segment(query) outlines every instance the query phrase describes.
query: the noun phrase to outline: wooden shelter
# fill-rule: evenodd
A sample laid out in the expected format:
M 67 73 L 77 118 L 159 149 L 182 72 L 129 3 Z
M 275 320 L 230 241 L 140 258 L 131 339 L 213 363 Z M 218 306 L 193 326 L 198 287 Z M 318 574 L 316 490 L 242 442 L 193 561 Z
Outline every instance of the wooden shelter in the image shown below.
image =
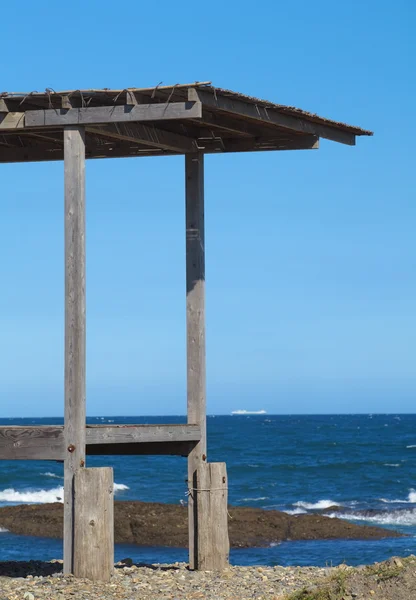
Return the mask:
M 207 464 L 205 379 L 204 172 L 204 153 L 318 149 L 319 137 L 354 146 L 357 135 L 373 135 L 368 131 L 324 118 L 295 108 L 272 103 L 214 87 L 209 82 L 150 88 L 55 91 L 0 94 L 0 163 L 64 160 L 65 196 L 65 426 L 0 427 L 0 459 L 64 460 L 65 485 L 64 504 L 64 572 L 95 578 L 108 578 L 112 568 L 112 475 L 108 469 L 86 469 L 86 454 L 165 454 L 186 456 L 188 460 L 189 510 L 189 558 L 191 568 L 221 568 L 228 559 L 227 506 L 227 483 L 225 463 Z M 86 426 L 85 399 L 86 362 L 85 277 L 85 158 L 102 158 L 175 155 L 185 154 L 186 198 L 187 415 L 187 423 L 179 425 Z

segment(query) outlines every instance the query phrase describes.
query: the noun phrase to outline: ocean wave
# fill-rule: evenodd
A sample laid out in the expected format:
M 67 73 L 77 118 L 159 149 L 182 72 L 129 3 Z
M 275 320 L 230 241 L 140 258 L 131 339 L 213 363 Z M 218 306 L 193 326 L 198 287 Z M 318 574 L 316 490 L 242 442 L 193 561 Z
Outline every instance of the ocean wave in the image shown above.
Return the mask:
M 324 514 L 331 518 L 338 518 L 350 521 L 360 521 L 369 522 L 381 525 L 393 525 L 412 526 L 416 525 L 416 512 L 415 508 L 410 510 L 405 510 L 387 511 L 369 514 L 364 512 L 350 513 L 339 513 L 339 512 Z
M 8 533 L 9 531 L 8 529 L 1 527 L 0 528 L 0 533 Z
M 51 472 L 43 472 L 45 473 L 41 473 L 41 475 L 52 478 L 63 479 L 65 478 L 62 476 L 57 475 Z
M 267 497 L 257 497 L 253 498 L 249 497 L 251 498 L 243 498 L 242 501 L 245 502 L 256 501 L 260 501 L 270 499 Z
M 124 491 L 130 489 L 128 485 L 122 484 L 114 483 L 114 492 L 120 491 Z
M 379 498 L 379 501 L 384 503 L 393 504 L 416 504 L 416 492 L 412 487 L 409 491 L 409 492 L 408 496 L 406 500 L 400 499 L 393 499 Z
M 281 512 L 285 512 L 287 514 L 292 515 L 307 514 L 307 511 L 301 508 L 298 507 L 292 510 L 285 510 Z
M 0 502 L 6 502 L 22 504 L 29 504 L 33 503 L 38 504 L 59 502 L 63 502 L 64 494 L 64 490 L 63 485 L 49 490 L 42 489 L 38 490 L 18 491 L 13 488 L 9 488 L 0 491 Z M 114 492 L 124 491 L 129 489 L 128 485 L 122 484 L 114 483 Z
M 405 447 L 409 449 L 413 448 L 416 448 L 416 444 L 412 445 L 408 445 Z
M 303 509 L 310 510 L 323 510 L 331 507 L 332 506 L 339 506 L 339 503 L 328 499 L 324 499 L 314 503 L 310 503 L 302 501 L 294 502 L 293 506 Z
M 384 463 L 384 466 L 393 467 L 398 467 L 401 465 L 398 463 Z

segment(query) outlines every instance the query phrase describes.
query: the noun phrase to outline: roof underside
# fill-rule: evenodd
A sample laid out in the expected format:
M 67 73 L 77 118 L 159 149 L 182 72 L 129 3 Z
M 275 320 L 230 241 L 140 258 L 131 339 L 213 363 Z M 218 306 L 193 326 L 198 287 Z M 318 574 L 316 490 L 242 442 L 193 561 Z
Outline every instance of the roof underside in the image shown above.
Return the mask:
M 356 136 L 373 134 L 369 131 L 327 119 L 292 107 L 275 104 L 212 86 L 208 82 L 149 88 L 130 88 L 122 90 L 74 90 L 58 92 L 47 90 L 42 93 L 0 93 L 0 162 L 18 162 L 62 160 L 64 147 L 63 132 L 65 127 L 84 125 L 86 134 L 86 158 L 99 158 L 179 154 L 197 151 L 211 153 L 318 148 L 319 137 L 354 146 Z

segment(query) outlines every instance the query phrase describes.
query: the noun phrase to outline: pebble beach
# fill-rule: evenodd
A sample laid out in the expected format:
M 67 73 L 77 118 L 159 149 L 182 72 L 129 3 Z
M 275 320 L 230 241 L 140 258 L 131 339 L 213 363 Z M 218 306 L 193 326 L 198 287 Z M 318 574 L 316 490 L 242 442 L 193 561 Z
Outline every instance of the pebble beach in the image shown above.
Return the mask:
M 36 561 L 7 563 L 0 563 L 0 600 L 63 600 L 194 600 L 198 599 L 217 600 L 338 600 L 410 600 L 416 597 L 416 557 L 411 556 L 403 559 L 393 558 L 388 561 L 365 567 L 348 567 L 344 565 L 336 567 L 245 567 L 231 566 L 221 573 L 189 571 L 185 563 L 150 565 L 134 565 L 128 558 L 116 564 L 113 577 L 106 584 L 62 575 L 62 561 L 53 561 L 46 563 Z

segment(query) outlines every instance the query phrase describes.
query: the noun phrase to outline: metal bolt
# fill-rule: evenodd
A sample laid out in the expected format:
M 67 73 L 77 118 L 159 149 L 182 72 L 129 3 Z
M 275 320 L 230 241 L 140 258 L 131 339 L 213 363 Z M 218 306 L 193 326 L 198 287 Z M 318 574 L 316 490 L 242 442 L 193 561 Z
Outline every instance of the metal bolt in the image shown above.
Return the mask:
M 202 455 L 202 460 L 205 461 L 206 461 L 206 457 L 207 458 L 205 454 Z
M 75 446 L 71 444 L 72 445 L 67 446 L 69 447 L 67 448 L 70 453 L 74 452 L 75 448 Z

